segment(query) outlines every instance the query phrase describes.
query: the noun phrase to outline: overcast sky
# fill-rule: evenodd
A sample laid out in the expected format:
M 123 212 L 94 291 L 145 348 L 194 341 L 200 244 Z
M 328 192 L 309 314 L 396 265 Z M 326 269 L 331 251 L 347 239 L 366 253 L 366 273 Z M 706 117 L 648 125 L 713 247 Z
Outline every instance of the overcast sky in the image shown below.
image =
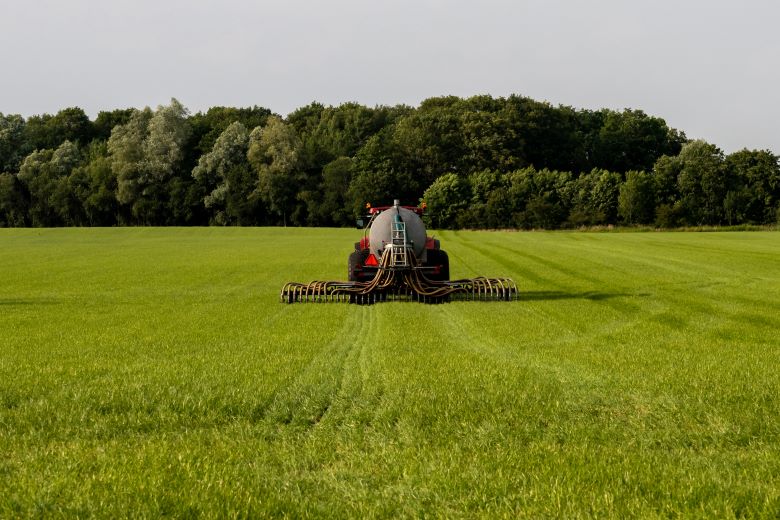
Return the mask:
M 448 94 L 505 96 L 514 93 L 578 108 L 635 108 L 660 117 L 692 138 L 703 138 L 730 152 L 745 147 L 780 151 L 780 2 L 773 0 L 526 0 L 506 1 L 384 0 L 272 1 L 226 0 L 0 0 L 0 112 L 31 115 L 79 105 L 93 118 L 99 110 L 165 104 L 174 96 L 194 113 L 212 106 L 264 106 L 283 115 L 314 100 L 331 105 L 353 100 L 368 105 L 416 104 L 428 97 Z

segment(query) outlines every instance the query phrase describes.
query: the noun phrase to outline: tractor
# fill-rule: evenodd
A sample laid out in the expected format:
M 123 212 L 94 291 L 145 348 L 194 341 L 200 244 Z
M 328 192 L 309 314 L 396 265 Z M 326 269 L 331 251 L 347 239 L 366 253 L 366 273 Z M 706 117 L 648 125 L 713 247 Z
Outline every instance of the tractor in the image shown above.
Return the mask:
M 454 298 L 467 299 L 511 300 L 516 298 L 518 293 L 515 283 L 510 278 L 477 278 L 450 280 L 448 255 L 440 246 L 439 241 L 427 235 L 425 226 L 421 217 L 425 208 L 400 205 L 399 201 L 395 199 L 393 206 L 369 207 L 369 222 L 364 227 L 364 235 L 348 258 L 348 282 L 318 281 L 306 283 L 291 282 L 284 285 L 281 292 L 281 300 L 288 303 L 299 302 L 345 301 L 364 304 L 396 299 L 413 300 L 429 303 L 442 303 Z

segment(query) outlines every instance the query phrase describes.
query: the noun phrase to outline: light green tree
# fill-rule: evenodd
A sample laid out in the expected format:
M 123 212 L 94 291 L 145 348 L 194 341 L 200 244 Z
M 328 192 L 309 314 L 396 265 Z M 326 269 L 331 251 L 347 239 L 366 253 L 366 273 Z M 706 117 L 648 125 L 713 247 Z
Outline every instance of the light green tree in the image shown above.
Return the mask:
M 148 134 L 144 140 L 143 149 L 146 169 L 152 178 L 158 182 L 164 182 L 172 176 L 184 157 L 185 146 L 191 134 L 191 129 L 187 120 L 188 110 L 177 100 L 173 98 L 168 106 L 159 106 L 151 118 L 148 127 Z
M 127 123 L 114 127 L 108 145 L 113 170 L 117 178 L 117 198 L 119 202 L 130 207 L 134 219 L 138 222 L 146 224 L 159 223 L 163 221 L 166 202 L 169 196 L 166 190 L 168 181 L 180 170 L 184 157 L 186 147 L 191 131 L 187 117 L 189 112 L 176 99 L 172 99 L 168 106 L 160 106 L 153 112 L 148 107 L 143 110 L 135 110 Z
M 300 173 L 298 169 L 299 165 L 299 154 L 301 143 L 294 129 L 276 116 L 271 116 L 265 126 L 256 128 L 250 133 L 249 143 L 248 158 L 257 173 L 257 186 L 256 193 L 266 204 L 269 210 L 281 217 L 282 222 L 286 227 L 290 214 L 294 207 Z
M 206 190 L 204 201 L 204 206 L 212 211 L 212 221 L 219 224 L 237 223 L 241 216 L 241 212 L 230 211 L 236 210 L 244 204 L 248 203 L 255 184 L 240 172 L 248 172 L 247 154 L 249 143 L 249 131 L 239 122 L 234 122 L 217 138 L 211 151 L 200 158 L 197 165 L 192 171 L 192 175 Z
M 37 150 L 27 156 L 20 167 L 18 178 L 26 187 L 30 194 L 30 213 L 32 225 L 39 226 L 76 225 L 82 224 L 81 215 L 81 208 L 68 182 L 68 178 L 74 167 L 78 165 L 81 159 L 81 155 L 77 145 L 66 140 L 56 149 Z
M 17 171 L 24 156 L 23 147 L 23 134 L 25 122 L 21 115 L 4 115 L 0 112 L 0 172 L 4 171 L 8 172 Z
M 108 149 L 111 160 L 112 169 L 117 179 L 117 198 L 120 203 L 132 205 L 140 196 L 146 179 L 144 160 L 144 141 L 147 137 L 149 122 L 154 114 L 147 106 L 144 110 L 134 110 L 129 121 L 125 124 L 115 126 L 108 141 Z

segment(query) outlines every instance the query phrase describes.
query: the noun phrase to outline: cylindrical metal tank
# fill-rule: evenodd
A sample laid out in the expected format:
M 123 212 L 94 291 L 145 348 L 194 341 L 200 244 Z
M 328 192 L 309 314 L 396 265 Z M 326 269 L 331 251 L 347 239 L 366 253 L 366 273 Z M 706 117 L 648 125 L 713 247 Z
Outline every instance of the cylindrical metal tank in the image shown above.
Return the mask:
M 407 242 L 412 248 L 416 257 L 420 258 L 425 248 L 426 238 L 426 231 L 425 226 L 421 218 L 413 211 L 396 205 L 384 211 L 375 217 L 369 231 L 370 251 L 380 259 L 386 245 L 391 243 L 391 228 L 397 214 L 405 224 Z

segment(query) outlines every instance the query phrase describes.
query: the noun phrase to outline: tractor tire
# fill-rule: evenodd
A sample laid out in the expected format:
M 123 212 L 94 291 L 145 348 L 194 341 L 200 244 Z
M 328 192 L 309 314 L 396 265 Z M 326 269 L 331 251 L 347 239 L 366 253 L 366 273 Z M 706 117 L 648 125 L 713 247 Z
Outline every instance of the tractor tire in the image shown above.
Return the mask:
M 348 262 L 348 281 L 353 282 L 359 281 L 358 273 L 356 271 L 357 267 L 362 265 L 363 261 L 363 256 L 361 252 L 355 251 L 349 255 Z
M 439 274 L 433 274 L 429 275 L 429 279 L 436 281 L 449 281 L 450 277 L 449 270 L 449 261 L 447 253 L 445 251 L 438 249 L 429 249 L 427 252 L 427 265 L 432 267 L 435 266 L 441 266 Z

